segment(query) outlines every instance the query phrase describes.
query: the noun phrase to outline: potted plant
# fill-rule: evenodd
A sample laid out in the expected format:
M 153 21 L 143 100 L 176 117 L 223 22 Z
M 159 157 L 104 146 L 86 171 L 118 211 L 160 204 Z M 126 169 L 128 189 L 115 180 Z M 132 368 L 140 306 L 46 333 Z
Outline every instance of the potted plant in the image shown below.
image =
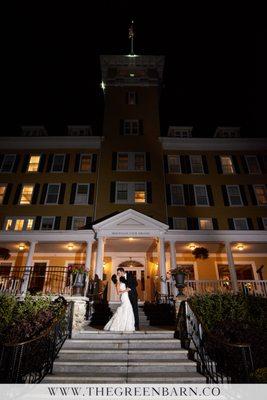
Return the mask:
M 192 251 L 192 255 L 194 255 L 195 259 L 207 259 L 209 256 L 209 250 L 207 248 L 201 247 L 197 247 Z
M 70 264 L 68 267 L 68 271 L 71 276 L 72 274 L 72 286 L 74 289 L 73 294 L 78 295 L 82 295 L 82 290 L 85 286 L 86 276 L 86 270 L 84 265 L 82 264 Z
M 184 283 L 186 274 L 187 274 L 187 270 L 186 267 L 177 264 L 175 268 L 171 269 L 170 271 L 176 282 L 176 285 L 175 285 L 178 289 L 178 295 L 183 295 L 183 289 L 185 285 Z

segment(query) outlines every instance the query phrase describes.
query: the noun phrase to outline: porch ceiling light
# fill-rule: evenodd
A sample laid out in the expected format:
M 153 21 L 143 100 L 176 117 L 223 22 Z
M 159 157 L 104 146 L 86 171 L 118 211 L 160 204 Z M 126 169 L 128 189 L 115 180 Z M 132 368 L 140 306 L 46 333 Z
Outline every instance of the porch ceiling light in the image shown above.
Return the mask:
M 242 243 L 238 244 L 237 243 L 236 249 L 240 251 L 243 251 L 245 247 Z
M 129 241 L 133 241 L 134 240 L 133 237 L 129 237 L 128 239 Z
M 69 243 L 68 246 L 67 246 L 69 251 L 73 250 L 74 245 L 71 243 Z
M 195 250 L 197 246 L 196 245 L 192 243 L 193 244 L 189 244 L 188 247 L 191 251 Z
M 19 249 L 19 251 L 21 251 L 25 250 L 25 244 L 24 243 L 20 243 L 18 247 Z

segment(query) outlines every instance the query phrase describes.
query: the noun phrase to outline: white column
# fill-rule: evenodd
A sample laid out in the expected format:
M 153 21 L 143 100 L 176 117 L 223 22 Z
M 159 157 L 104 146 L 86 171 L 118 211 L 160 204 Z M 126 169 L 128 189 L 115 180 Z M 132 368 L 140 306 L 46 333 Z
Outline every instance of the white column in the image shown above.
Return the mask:
M 225 248 L 227 255 L 229 270 L 231 278 L 231 282 L 232 286 L 234 292 L 238 292 L 238 288 L 236 271 L 235 267 L 234 260 L 231 247 L 231 243 L 229 242 L 225 242 Z
M 35 247 L 38 242 L 30 242 L 28 254 L 26 262 L 26 266 L 23 278 L 23 281 L 21 289 L 22 296 L 25 296 L 27 291 L 28 285 L 29 283 L 31 267 L 33 262 L 33 258 L 35 250 Z
M 95 274 L 97 274 L 99 279 L 103 280 L 103 267 L 104 251 L 104 247 L 105 239 L 102 237 L 98 237 L 97 253 L 96 262 L 96 267 Z
M 166 277 L 166 272 L 165 257 L 165 253 L 164 240 L 161 236 L 160 238 L 159 236 L 157 246 L 158 244 L 158 254 L 159 272 L 160 276 L 162 279 L 160 283 L 160 286 L 161 294 L 167 294 Z
M 87 271 L 86 278 L 85 288 L 85 292 L 84 295 L 86 296 L 88 290 L 89 280 L 89 276 L 91 268 L 91 264 L 92 248 L 92 241 L 88 241 L 87 243 L 86 241 L 86 254 L 85 263 L 85 267 Z
M 175 241 L 170 241 L 170 261 L 171 269 L 174 269 L 176 266 L 176 254 Z

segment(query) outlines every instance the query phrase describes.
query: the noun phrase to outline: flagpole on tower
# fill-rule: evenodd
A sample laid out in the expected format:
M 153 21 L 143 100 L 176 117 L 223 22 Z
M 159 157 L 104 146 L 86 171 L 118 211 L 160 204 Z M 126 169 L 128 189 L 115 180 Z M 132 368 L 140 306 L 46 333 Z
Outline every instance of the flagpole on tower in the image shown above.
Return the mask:
M 133 48 L 134 44 L 134 22 L 132 19 L 131 25 L 129 29 L 129 38 L 131 41 L 131 53 L 130 53 L 133 57 L 134 53 L 134 46 Z

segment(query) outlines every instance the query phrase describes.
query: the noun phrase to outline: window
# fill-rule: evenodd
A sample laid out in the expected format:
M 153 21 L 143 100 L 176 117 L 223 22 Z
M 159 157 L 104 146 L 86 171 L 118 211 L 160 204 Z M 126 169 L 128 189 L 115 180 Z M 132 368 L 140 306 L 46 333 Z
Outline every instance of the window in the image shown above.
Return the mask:
M 120 170 L 128 170 L 128 153 L 120 153 L 118 154 L 117 169 Z
M 262 222 L 263 224 L 264 230 L 267 230 L 267 218 L 262 218 Z
M 78 230 L 82 228 L 86 225 L 86 217 L 75 216 L 77 217 L 73 217 L 72 222 L 72 230 Z
M 16 157 L 16 155 L 14 154 L 5 154 L 2 163 L 1 168 L 1 172 L 6 173 L 12 172 Z
M 184 218 L 177 217 L 173 217 L 173 229 L 180 230 L 187 230 L 187 219 L 183 217 Z
M 6 190 L 7 185 L 5 184 L 0 184 L 0 205 L 4 203 L 3 202 Z
M 58 202 L 59 195 L 60 189 L 60 184 L 49 184 L 48 187 L 46 197 L 45 204 L 57 204 Z
M 12 218 L 7 218 L 5 222 L 4 230 L 9 231 L 13 231 L 13 230 L 17 231 L 28 230 L 33 230 L 34 218 L 30 217 L 14 217 Z
M 30 156 L 27 172 L 28 171 L 29 172 L 38 172 L 39 165 L 40 161 L 40 156 L 38 155 L 34 155 Z
M 247 219 L 245 218 L 234 218 L 233 221 L 235 229 L 236 230 L 248 230 L 248 226 Z
M 209 201 L 207 191 L 207 189 L 205 185 L 194 185 L 195 198 L 195 202 L 197 206 L 207 206 L 209 205 Z
M 88 184 L 77 184 L 76 193 L 74 204 L 88 204 L 89 188 L 90 185 Z
M 43 230 L 53 230 L 54 227 L 55 217 L 50 217 L 51 216 L 47 217 L 42 217 L 40 229 Z
M 171 190 L 171 203 L 174 205 L 184 205 L 184 200 L 183 185 L 172 185 L 170 186 Z
M 267 205 L 267 190 L 265 185 L 254 185 L 254 189 L 255 195 L 256 196 L 258 205 Z
M 127 92 L 127 104 L 130 105 L 136 105 L 136 92 L 132 92 L 131 90 L 131 92 Z
M 65 155 L 63 154 L 55 154 L 53 158 L 53 162 L 51 171 L 54 172 L 62 172 L 64 168 Z
M 203 174 L 204 171 L 203 170 L 202 158 L 201 155 L 191 155 L 190 158 L 191 168 L 191 172 L 195 174 Z
M 34 188 L 34 185 L 30 185 L 26 184 L 28 185 L 23 185 L 21 194 L 19 202 L 20 205 L 27 205 L 31 204 L 32 197 Z
M 117 201 L 120 202 L 127 202 L 128 198 L 128 184 L 126 183 L 118 183 L 117 186 Z
M 143 171 L 145 170 L 145 166 L 146 160 L 145 153 L 137 153 L 132 152 L 128 153 L 118 153 L 117 164 L 117 170 L 127 171 L 128 170 Z
M 211 230 L 213 229 L 213 225 L 212 218 L 199 218 L 199 229 L 202 230 Z
M 246 162 L 248 169 L 249 173 L 252 174 L 260 174 L 260 169 L 257 157 L 253 155 L 247 155 L 249 156 L 245 156 Z
M 80 160 L 79 171 L 80 172 L 90 172 L 91 170 L 92 155 L 90 154 L 81 154 Z
M 145 154 L 141 153 L 135 153 L 134 156 L 134 170 L 141 171 L 145 170 Z
M 117 182 L 116 187 L 116 202 L 119 203 L 131 204 L 138 203 L 145 203 L 146 201 L 146 183 L 144 182 Z
M 146 198 L 145 183 L 135 183 L 135 187 L 134 202 L 137 203 L 144 203 L 146 202 Z
M 223 173 L 226 174 L 234 174 L 235 172 L 232 159 L 231 156 L 220 156 L 221 164 Z
M 178 155 L 168 155 L 168 169 L 170 173 L 181 173 L 181 169 L 180 156 Z
M 243 205 L 241 196 L 239 186 L 237 185 L 230 185 L 226 186 L 227 191 L 230 205 L 233 206 L 241 206 Z
M 139 120 L 124 120 L 124 127 L 123 131 L 124 135 L 138 135 L 139 133 Z

